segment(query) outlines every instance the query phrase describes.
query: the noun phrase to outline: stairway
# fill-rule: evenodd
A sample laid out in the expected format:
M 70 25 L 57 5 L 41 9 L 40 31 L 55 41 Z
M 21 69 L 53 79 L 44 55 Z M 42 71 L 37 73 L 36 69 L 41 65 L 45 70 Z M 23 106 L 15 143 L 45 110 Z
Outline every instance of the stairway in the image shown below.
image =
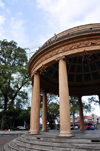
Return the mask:
M 100 141 L 99 137 L 98 139 L 80 138 L 73 137 L 69 138 L 57 137 L 54 135 L 49 134 L 49 136 L 47 135 L 34 135 L 26 134 L 28 135 L 23 135 L 11 141 L 5 145 L 4 146 L 3 151 L 54 151 L 52 150 L 57 151 L 100 151 Z

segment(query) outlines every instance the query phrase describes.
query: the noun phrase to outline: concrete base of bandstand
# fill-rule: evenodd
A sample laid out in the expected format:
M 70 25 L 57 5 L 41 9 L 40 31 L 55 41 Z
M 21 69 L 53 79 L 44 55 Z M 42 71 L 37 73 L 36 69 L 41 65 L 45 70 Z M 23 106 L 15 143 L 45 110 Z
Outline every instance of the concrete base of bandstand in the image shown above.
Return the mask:
M 23 134 L 19 137 L 18 137 L 5 145 L 4 146 L 3 151 L 17 150 L 23 151 L 21 150 L 34 151 L 49 151 L 53 150 L 58 151 L 58 150 L 63 151 L 82 151 L 100 151 L 100 130 L 72 130 L 72 137 L 60 137 L 59 135 L 59 131 L 54 131 L 44 132 L 40 131 L 40 134 L 36 135 L 32 135 L 27 132 L 27 134 Z

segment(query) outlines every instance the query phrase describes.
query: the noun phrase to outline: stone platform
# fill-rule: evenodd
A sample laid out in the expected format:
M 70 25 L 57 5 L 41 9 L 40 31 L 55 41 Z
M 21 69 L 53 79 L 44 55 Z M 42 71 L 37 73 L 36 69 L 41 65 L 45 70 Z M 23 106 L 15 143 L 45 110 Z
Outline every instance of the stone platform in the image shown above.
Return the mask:
M 38 135 L 31 135 L 28 133 L 24 135 L 24 134 L 11 141 L 5 145 L 4 146 L 3 151 L 54 151 L 52 150 L 59 151 L 100 151 L 100 130 L 84 130 L 82 131 L 78 130 L 74 130 L 72 131 L 73 137 L 70 138 L 58 137 L 59 133 L 59 131 L 39 132 L 41 133 Z

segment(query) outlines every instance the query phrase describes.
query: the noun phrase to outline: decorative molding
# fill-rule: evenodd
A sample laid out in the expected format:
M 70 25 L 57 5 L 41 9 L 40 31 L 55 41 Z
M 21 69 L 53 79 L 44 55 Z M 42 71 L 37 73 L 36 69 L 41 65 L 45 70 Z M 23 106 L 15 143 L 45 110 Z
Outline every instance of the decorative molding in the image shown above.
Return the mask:
M 33 76 L 33 72 L 38 65 L 41 64 L 42 66 L 42 62 L 48 59 L 48 58 L 52 58 L 51 57 L 61 53 L 75 49 L 76 49 L 89 46 L 94 45 L 100 45 L 100 40 L 88 40 L 90 41 L 85 41 L 72 44 L 67 45 L 64 47 L 54 50 L 51 52 L 47 52 L 47 54 L 46 54 L 42 57 L 35 63 L 34 61 L 34 64 L 31 66 L 33 66 L 32 70 L 33 71 L 31 72 Z M 63 57 L 63 53 L 62 56 L 60 57 Z M 57 60 L 59 57 L 56 59 Z
M 63 56 L 56 58 L 55 62 L 56 61 L 63 60 L 66 60 L 66 57 L 64 56 Z
M 42 67 L 40 69 L 40 75 L 44 75 L 44 74 L 46 71 L 47 66 L 46 66 L 42 64 Z
M 33 73 L 32 71 L 32 76 L 35 74 L 39 73 L 39 71 L 34 71 Z

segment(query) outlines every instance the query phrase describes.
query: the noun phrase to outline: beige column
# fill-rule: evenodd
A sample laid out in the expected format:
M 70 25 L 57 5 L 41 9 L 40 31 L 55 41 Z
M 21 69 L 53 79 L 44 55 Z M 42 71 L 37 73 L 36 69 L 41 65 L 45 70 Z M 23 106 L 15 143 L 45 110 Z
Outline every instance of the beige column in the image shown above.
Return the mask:
M 31 113 L 32 113 L 33 109 L 32 109 L 33 106 L 32 103 L 34 102 L 32 101 L 33 100 L 33 89 L 34 89 L 34 85 L 32 84 L 32 97 L 31 96 L 30 131 L 29 132 L 31 132 L 31 122 L 33 119 L 31 115 Z M 32 79 L 33 80 L 33 79 Z M 33 82 L 32 83 L 33 83 Z
M 98 95 L 99 99 L 99 108 L 100 106 L 100 94 Z
M 69 96 L 68 81 L 67 72 L 66 61 L 62 59 L 60 59 L 59 62 L 59 89 L 60 105 L 60 132 L 59 136 L 65 136 L 63 137 L 67 136 L 66 137 L 72 136 L 72 134 L 70 128 L 70 116 L 69 101 Z
M 42 118 L 43 116 L 42 121 L 42 131 L 47 131 L 47 99 L 46 92 L 43 92 L 43 114 Z
M 84 130 L 84 121 L 83 112 L 83 108 L 81 98 L 80 96 L 78 101 L 79 103 L 79 108 L 80 120 L 80 130 Z
M 40 76 L 38 72 L 34 74 L 34 86 L 32 94 L 33 93 L 32 99 L 31 110 L 31 132 L 29 133 L 34 134 L 39 134 L 39 124 L 40 110 Z

